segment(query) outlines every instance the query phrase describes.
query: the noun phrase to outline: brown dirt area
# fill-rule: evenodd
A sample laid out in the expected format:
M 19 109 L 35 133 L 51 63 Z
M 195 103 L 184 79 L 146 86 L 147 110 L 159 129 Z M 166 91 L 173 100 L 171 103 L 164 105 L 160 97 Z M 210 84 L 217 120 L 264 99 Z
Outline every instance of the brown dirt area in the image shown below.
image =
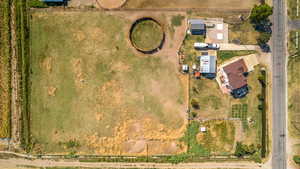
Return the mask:
M 213 8 L 236 9 L 250 9 L 254 6 L 253 5 L 259 2 L 258 0 L 225 0 L 227 1 L 221 0 L 170 0 L 163 0 L 165 1 L 159 0 L 128 0 L 125 5 L 124 8 Z
M 127 1 L 125 0 L 97 0 L 101 7 L 107 9 L 119 8 L 120 7 Z

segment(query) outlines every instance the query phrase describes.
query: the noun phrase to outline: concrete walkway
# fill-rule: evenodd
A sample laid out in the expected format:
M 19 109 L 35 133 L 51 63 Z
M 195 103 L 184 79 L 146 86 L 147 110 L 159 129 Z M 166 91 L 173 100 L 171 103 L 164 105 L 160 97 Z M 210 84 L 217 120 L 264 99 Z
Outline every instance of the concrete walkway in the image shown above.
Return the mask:
M 220 50 L 257 50 L 258 48 L 258 46 L 256 45 L 240 45 L 229 43 L 221 43 L 220 46 Z

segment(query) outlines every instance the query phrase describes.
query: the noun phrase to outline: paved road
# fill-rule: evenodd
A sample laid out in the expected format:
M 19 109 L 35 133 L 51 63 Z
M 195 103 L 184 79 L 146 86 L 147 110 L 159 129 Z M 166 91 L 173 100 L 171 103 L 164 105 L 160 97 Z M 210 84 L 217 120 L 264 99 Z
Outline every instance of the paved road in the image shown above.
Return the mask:
M 274 11 L 273 18 L 272 58 L 273 86 L 272 85 L 273 93 L 273 101 L 272 99 L 273 107 L 273 119 L 272 134 L 273 138 L 272 159 L 272 169 L 287 169 L 286 142 L 286 107 L 286 76 L 286 38 L 286 34 L 285 30 L 286 24 L 286 15 L 285 2 L 282 0 L 273 0 Z
M 289 20 L 288 23 L 289 29 L 293 30 L 300 29 L 300 19 L 296 19 L 294 20 Z

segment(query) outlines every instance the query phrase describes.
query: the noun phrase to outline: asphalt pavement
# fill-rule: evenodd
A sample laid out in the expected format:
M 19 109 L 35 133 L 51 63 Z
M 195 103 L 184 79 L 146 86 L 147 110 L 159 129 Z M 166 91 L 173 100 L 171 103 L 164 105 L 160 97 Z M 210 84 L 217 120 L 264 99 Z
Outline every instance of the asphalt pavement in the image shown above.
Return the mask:
M 288 23 L 289 29 L 293 30 L 300 29 L 300 19 L 296 19 L 294 20 L 289 20 Z
M 273 110 L 272 141 L 272 169 L 287 169 L 286 141 L 286 137 L 287 135 L 286 130 L 287 110 L 286 112 L 287 95 L 286 86 L 287 88 L 286 79 L 287 78 L 286 71 L 286 62 L 287 58 L 286 53 L 286 11 L 285 4 L 284 0 L 273 0 L 274 11 L 273 12 L 273 24 L 272 47 L 272 69 L 273 75 L 272 79 L 273 85 L 272 84 L 273 95 L 272 102 L 273 106 Z

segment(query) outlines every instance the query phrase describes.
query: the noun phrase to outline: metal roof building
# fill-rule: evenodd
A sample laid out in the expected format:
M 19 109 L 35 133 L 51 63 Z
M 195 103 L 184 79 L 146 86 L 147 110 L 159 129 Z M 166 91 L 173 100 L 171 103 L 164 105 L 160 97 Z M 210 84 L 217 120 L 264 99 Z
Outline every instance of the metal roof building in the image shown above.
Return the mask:
M 209 74 L 214 73 L 212 74 L 216 73 L 216 56 L 204 55 L 205 56 L 200 56 L 200 73 L 204 74 L 207 73 Z
M 204 24 L 203 20 L 197 19 L 191 19 L 189 20 L 188 20 L 190 27 L 190 31 L 192 35 L 204 35 L 206 31 L 204 30 L 206 30 L 205 23 Z

